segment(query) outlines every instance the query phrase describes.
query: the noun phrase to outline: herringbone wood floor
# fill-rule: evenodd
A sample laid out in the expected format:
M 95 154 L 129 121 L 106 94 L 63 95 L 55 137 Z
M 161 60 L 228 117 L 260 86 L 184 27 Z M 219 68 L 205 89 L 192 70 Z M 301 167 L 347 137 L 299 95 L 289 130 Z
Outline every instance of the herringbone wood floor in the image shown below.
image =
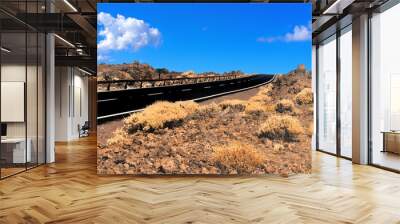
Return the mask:
M 143 177 L 101 177 L 96 175 L 96 150 L 94 137 L 78 142 L 57 145 L 57 163 L 40 167 L 22 174 L 0 181 L 0 223 L 171 223 L 379 223 L 400 223 L 400 175 L 371 167 L 352 165 L 350 162 L 317 152 L 313 153 L 313 175 L 298 175 L 287 178 L 273 176 L 255 177 L 185 177 L 178 178 L 166 177 L 147 178 Z

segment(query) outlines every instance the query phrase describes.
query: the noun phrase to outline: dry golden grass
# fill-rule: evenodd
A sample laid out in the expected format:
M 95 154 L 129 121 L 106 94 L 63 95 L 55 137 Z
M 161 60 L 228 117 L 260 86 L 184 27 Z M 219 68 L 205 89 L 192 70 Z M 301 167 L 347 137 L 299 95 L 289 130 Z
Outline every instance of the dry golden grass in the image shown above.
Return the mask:
M 273 150 L 274 152 L 278 153 L 285 150 L 285 148 L 282 144 L 276 143 L 275 145 L 274 143 Z
M 176 102 L 176 104 L 180 105 L 181 108 L 185 110 L 188 114 L 191 114 L 195 112 L 200 108 L 199 104 L 198 104 L 191 100 L 187 101 L 180 101 Z
M 297 104 L 301 105 L 306 104 L 311 104 L 313 101 L 313 94 L 311 88 L 305 88 L 295 96 L 295 100 Z
M 306 126 L 305 132 L 307 135 L 311 137 L 313 134 L 314 129 L 314 125 L 312 121 L 307 128 Z
M 290 141 L 291 140 L 295 139 L 297 135 L 304 133 L 303 127 L 301 125 L 299 121 L 295 118 L 291 116 L 285 115 L 279 116 L 281 115 L 272 115 L 274 116 L 269 117 L 261 126 L 257 133 L 259 137 L 266 137 L 272 139 L 281 139 Z
M 266 103 L 271 101 L 271 97 L 267 95 L 262 94 L 258 94 L 254 96 L 249 99 L 249 101 L 256 102 Z
M 221 108 L 214 102 L 213 102 L 209 104 L 202 105 L 199 107 L 199 111 L 206 112 L 217 112 L 221 111 Z
M 246 101 L 240 100 L 225 100 L 221 102 L 220 101 L 219 105 L 223 110 L 228 109 L 226 108 L 238 110 L 240 111 L 244 111 L 246 107 Z
M 109 145 L 113 145 L 120 146 L 125 145 L 130 143 L 127 133 L 121 128 L 118 129 L 113 132 L 113 133 L 112 137 L 107 140 L 107 144 Z
M 268 84 L 267 86 L 262 87 L 258 94 L 264 95 L 268 95 L 268 97 L 271 93 L 272 89 L 272 85 Z
M 287 99 L 282 99 L 284 100 L 280 100 L 275 106 L 275 110 L 280 113 L 288 112 L 292 112 L 294 109 L 294 104 L 291 100 Z
M 269 84 L 268 86 L 261 88 L 259 92 L 254 96 L 249 99 L 249 101 L 258 102 L 267 103 L 271 101 L 272 100 L 270 96 L 271 90 L 272 88 Z
M 247 114 L 251 114 L 258 115 L 264 112 L 266 112 L 266 106 L 265 104 L 258 101 L 250 101 L 246 104 L 245 113 Z
M 265 160 L 265 155 L 261 153 L 250 145 L 244 144 L 237 141 L 233 141 L 228 144 L 219 146 L 213 148 L 213 152 L 212 159 L 217 163 L 219 163 L 231 170 L 236 170 L 238 174 L 245 173 L 250 173 L 254 172 L 258 168 L 260 168 Z
M 163 101 L 159 101 L 145 108 L 143 112 L 133 114 L 124 120 L 124 124 L 127 129 L 130 133 L 138 130 L 151 131 L 167 127 L 172 127 L 177 125 L 181 123 L 185 117 L 197 110 L 198 106 L 196 103 L 188 102 L 180 102 L 174 103 Z

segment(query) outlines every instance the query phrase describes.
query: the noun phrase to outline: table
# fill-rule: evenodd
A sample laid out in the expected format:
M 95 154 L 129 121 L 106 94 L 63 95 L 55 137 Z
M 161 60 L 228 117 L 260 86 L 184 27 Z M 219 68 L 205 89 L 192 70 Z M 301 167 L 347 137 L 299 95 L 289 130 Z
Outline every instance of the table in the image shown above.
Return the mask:
M 398 154 L 400 154 L 400 131 L 384 131 L 380 132 L 383 134 L 383 148 L 382 152 L 390 152 Z
M 6 159 L 6 163 L 12 163 L 17 164 L 22 163 L 31 162 L 31 148 L 32 142 L 30 138 L 28 138 L 25 142 L 25 138 L 6 138 L 1 140 L 2 159 Z M 25 152 L 25 146 L 27 141 L 28 143 Z

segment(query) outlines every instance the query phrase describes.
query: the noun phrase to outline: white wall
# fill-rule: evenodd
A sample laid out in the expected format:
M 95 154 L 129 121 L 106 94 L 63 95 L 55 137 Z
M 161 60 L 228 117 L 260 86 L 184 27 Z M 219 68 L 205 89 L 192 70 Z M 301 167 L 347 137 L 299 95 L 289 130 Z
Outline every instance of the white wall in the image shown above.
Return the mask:
M 79 138 L 78 125 L 83 125 L 85 121 L 88 121 L 88 78 L 81 72 L 78 69 L 70 67 L 56 67 L 56 79 L 55 86 L 56 84 L 55 99 L 55 141 L 70 141 Z

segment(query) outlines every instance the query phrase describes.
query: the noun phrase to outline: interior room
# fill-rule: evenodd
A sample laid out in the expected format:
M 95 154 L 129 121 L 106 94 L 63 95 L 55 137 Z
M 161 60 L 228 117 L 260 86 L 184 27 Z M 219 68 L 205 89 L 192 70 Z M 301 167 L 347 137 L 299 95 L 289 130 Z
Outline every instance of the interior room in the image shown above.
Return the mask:
M 13 30 L 7 30 L 7 28 L 3 28 L 0 35 L 1 39 L 1 55 L 0 59 L 1 73 L 1 144 L 0 148 L 1 154 L 0 168 L 1 178 L 15 174 L 37 166 L 45 162 L 45 76 L 44 72 L 45 62 L 45 36 L 32 27 L 25 26 L 21 23 L 16 23 Z M 3 21 L 7 19 L 11 19 L 6 13 L 0 12 Z
M 55 162 L 55 142 L 63 144 L 91 135 L 95 135 L 96 119 L 95 101 L 96 81 L 93 77 L 95 69 L 94 57 L 89 56 L 94 52 L 90 47 L 90 38 L 82 34 L 86 32 L 82 27 L 90 30 L 90 14 L 84 18 L 76 14 L 77 10 L 93 11 L 93 4 L 87 1 L 74 6 L 58 1 L 19 1 L 0 1 L 0 38 L 1 54 L 0 58 L 1 106 L 0 180 L 46 163 Z M 60 12 L 73 14 L 72 18 L 67 16 L 61 19 Z M 56 32 L 49 36 L 48 32 Z
M 400 18 L 400 5 L 397 5 L 381 13 L 376 13 L 372 15 L 371 22 L 372 39 L 371 48 L 372 53 L 371 90 L 371 120 L 372 124 L 371 128 L 372 148 L 371 162 L 374 164 L 396 170 L 400 170 L 400 102 L 398 97 L 400 93 L 400 65 L 397 59 L 397 55 L 400 50 L 400 46 L 399 42 L 400 34 L 395 27 L 397 27 L 397 22 Z

